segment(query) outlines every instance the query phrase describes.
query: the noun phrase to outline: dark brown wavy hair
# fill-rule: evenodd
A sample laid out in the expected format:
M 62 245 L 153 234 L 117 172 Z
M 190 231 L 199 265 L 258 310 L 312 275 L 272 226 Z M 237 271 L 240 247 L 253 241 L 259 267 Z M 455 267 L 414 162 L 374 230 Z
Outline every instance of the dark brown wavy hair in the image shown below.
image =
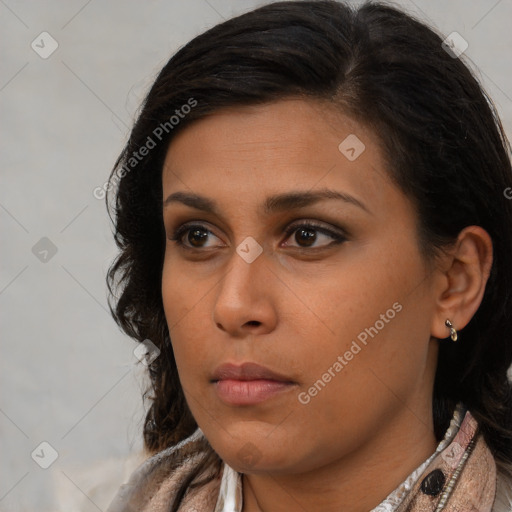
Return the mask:
M 185 400 L 178 376 L 162 302 L 161 285 L 165 235 L 162 217 L 162 169 L 168 146 L 174 135 L 195 121 L 227 107 L 260 104 L 293 97 L 319 99 L 368 126 L 379 136 L 391 179 L 414 202 L 418 217 L 422 252 L 429 263 L 468 225 L 482 226 L 493 240 L 494 260 L 482 303 L 468 325 L 461 331 L 459 343 L 440 343 L 432 404 L 436 439 L 442 439 L 457 402 L 462 400 L 476 418 L 499 467 L 512 464 L 512 389 L 506 373 L 512 362 L 512 200 L 506 198 L 512 191 L 511 148 L 493 103 L 461 57 L 456 58 L 441 45 L 444 37 L 400 9 L 375 1 L 356 7 L 333 1 L 288 1 L 269 4 L 217 25 L 186 44 L 164 66 L 144 100 L 127 143 L 111 172 L 107 204 L 115 229 L 114 237 L 120 252 L 108 272 L 109 304 L 114 318 L 124 332 L 139 342 L 150 339 L 162 352 L 149 367 L 151 386 L 145 396 L 151 404 L 144 422 L 144 442 L 149 453 L 155 453 L 189 436 L 197 427 Z M 219 464 L 219 458 L 206 443 L 204 448 L 208 464 Z M 172 507 L 176 510 L 186 485 Z

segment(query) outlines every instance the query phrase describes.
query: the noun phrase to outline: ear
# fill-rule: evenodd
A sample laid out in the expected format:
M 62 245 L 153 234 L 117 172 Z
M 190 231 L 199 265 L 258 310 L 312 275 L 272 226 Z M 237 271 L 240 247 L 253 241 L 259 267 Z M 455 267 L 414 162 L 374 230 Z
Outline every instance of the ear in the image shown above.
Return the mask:
M 431 335 L 440 339 L 448 338 L 450 332 L 444 323 L 448 318 L 456 330 L 464 328 L 469 322 L 480 306 L 492 265 L 493 257 L 492 241 L 487 231 L 478 226 L 468 226 L 460 232 L 456 242 L 443 259 L 443 266 L 436 290 L 436 304 L 431 327 Z

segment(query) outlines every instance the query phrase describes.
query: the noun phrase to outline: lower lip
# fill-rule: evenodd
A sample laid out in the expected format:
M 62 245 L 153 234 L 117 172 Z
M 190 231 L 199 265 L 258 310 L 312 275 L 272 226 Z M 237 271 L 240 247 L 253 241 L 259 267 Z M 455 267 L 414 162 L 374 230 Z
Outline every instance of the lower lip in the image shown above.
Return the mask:
M 293 387 L 292 383 L 270 380 L 266 380 L 262 379 L 245 381 L 229 379 L 225 379 L 214 383 L 216 391 L 221 400 L 230 405 L 251 405 L 260 403 L 276 395 Z

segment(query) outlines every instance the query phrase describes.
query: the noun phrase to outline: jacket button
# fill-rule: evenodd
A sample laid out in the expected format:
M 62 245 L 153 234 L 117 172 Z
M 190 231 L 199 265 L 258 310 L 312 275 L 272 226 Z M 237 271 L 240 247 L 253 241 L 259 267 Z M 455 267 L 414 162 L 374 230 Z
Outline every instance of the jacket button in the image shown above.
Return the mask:
M 446 479 L 441 469 L 435 469 L 424 478 L 421 485 L 421 490 L 423 493 L 431 496 L 435 496 L 439 494 L 443 488 Z

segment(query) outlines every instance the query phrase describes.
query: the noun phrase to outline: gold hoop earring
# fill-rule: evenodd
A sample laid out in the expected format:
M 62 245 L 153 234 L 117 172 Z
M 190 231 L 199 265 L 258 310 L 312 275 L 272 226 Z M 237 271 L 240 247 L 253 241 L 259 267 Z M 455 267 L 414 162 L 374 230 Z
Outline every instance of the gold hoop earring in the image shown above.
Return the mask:
M 453 326 L 450 320 L 448 318 L 445 322 L 445 324 L 450 330 L 450 337 L 452 340 L 452 341 L 456 342 L 458 338 L 458 334 L 456 329 Z

